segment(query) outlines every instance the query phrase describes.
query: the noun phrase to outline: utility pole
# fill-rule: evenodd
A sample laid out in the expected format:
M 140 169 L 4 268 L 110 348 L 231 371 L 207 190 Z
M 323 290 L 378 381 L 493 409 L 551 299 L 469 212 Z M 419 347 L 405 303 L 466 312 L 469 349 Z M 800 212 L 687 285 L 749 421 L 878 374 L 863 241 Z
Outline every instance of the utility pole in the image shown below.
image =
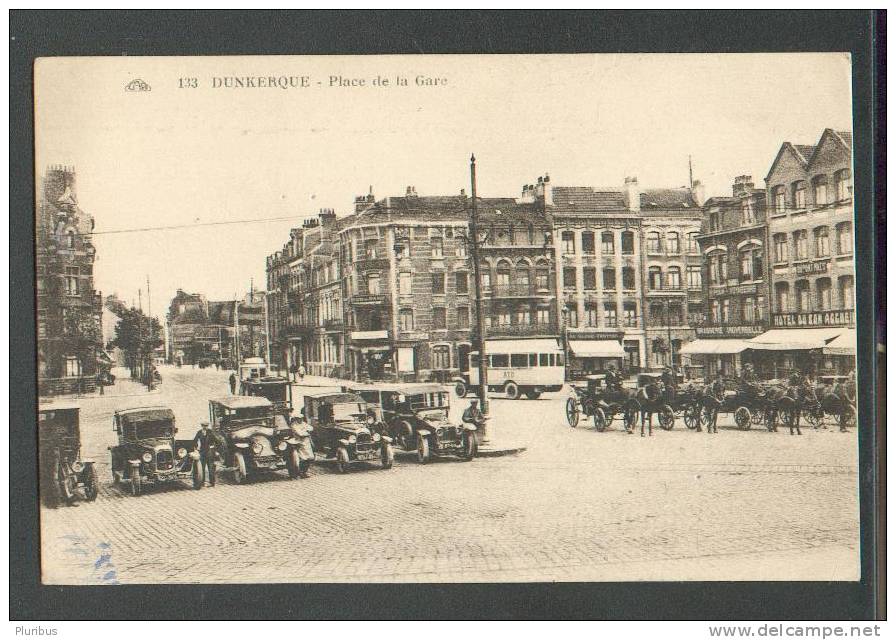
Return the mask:
M 151 301 L 150 284 L 150 280 L 148 275 L 148 273 L 146 277 L 147 287 L 147 292 L 148 306 L 147 315 L 151 317 Z
M 265 345 L 266 361 L 269 367 L 271 366 L 270 333 L 268 302 L 268 296 L 266 292 L 263 296 L 263 307 L 265 327 Z
M 694 184 L 693 178 L 692 163 L 691 155 L 688 156 L 689 170 L 689 188 L 693 188 Z
M 249 337 L 251 357 L 256 357 L 256 352 L 254 338 L 254 322 L 249 322 Z M 250 291 L 249 302 L 250 308 L 254 308 L 254 278 L 250 278 Z
M 482 413 L 487 416 L 489 410 L 487 396 L 487 376 L 485 326 L 482 308 L 482 298 L 479 247 L 478 214 L 476 184 L 476 163 L 475 156 L 471 155 L 470 165 L 471 183 L 471 200 L 472 204 L 470 232 L 471 244 L 471 256 L 473 261 L 475 305 L 477 327 L 476 334 L 476 348 L 479 354 L 479 385 L 478 392 Z M 485 423 L 482 427 L 481 442 L 487 442 L 487 428 Z

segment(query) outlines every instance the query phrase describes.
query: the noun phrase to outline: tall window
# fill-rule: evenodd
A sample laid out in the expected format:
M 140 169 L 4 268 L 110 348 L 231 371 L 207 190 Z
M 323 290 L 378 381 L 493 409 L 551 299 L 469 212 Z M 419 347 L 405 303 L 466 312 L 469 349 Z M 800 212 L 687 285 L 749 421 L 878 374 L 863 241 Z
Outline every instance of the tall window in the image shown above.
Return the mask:
M 804 280 L 796 282 L 795 286 L 796 290 L 796 298 L 798 305 L 798 312 L 805 313 L 812 311 L 811 293 L 808 281 Z
M 495 321 L 496 325 L 501 326 L 511 326 L 511 314 L 509 310 L 499 310 L 495 317 Z
M 517 265 L 515 272 L 515 284 L 519 285 L 522 287 L 528 288 L 530 284 L 530 273 L 528 265 L 521 263 Z
M 563 267 L 563 287 L 566 289 L 576 289 L 576 271 L 574 267 Z
M 740 278 L 742 280 L 753 280 L 753 268 L 752 251 L 749 249 L 740 252 L 740 271 L 741 269 Z
M 434 307 L 433 310 L 432 321 L 433 329 L 446 329 L 446 311 L 445 307 Z
M 665 326 L 665 311 L 663 305 L 659 302 L 650 304 L 650 324 L 653 326 Z
M 836 194 L 837 201 L 843 201 L 852 198 L 852 184 L 851 175 L 849 169 L 844 169 L 839 171 L 835 174 Z
M 614 236 L 612 232 L 604 232 L 601 234 L 602 252 L 604 254 L 613 254 L 615 250 L 614 245 Z
M 456 293 L 461 294 L 467 294 L 469 286 L 469 277 L 467 272 L 455 272 L 455 287 Z
M 721 305 L 719 299 L 714 299 L 710 301 L 710 317 L 712 324 L 717 325 L 721 323 Z
M 606 290 L 611 290 L 611 291 L 616 289 L 616 272 L 615 268 L 604 268 L 602 272 L 603 282 L 603 288 Z
M 782 233 L 774 234 L 773 243 L 774 241 L 775 263 L 784 263 L 788 261 L 788 246 L 786 234 Z
M 565 308 L 567 312 L 567 326 L 575 328 L 579 326 L 578 319 L 578 311 L 576 305 L 567 305 Z
M 823 311 L 832 309 L 832 284 L 830 278 L 817 278 L 816 284 L 818 308 Z
M 648 282 L 650 290 L 660 290 L 662 287 L 662 273 L 660 267 L 650 267 L 648 270 Z
M 761 322 L 765 320 L 765 296 L 757 296 L 756 300 L 755 311 L 755 320 Z
M 457 306 L 457 329 L 468 329 L 470 326 L 470 311 L 469 307 L 465 306 Z
M 585 322 L 587 327 L 598 327 L 598 316 L 597 305 L 594 303 L 585 303 Z
M 410 331 L 414 330 L 414 315 L 412 309 L 401 309 L 399 313 L 399 326 L 401 331 Z
M 698 290 L 702 288 L 702 267 L 695 265 L 687 266 L 687 283 L 688 289 L 694 290 Z
M 622 267 L 622 285 L 624 290 L 628 291 L 632 291 L 636 289 L 635 272 L 634 268 L 630 267 Z
M 793 188 L 793 194 L 792 198 L 795 209 L 802 209 L 806 208 L 806 195 L 807 187 L 805 181 L 798 181 L 793 183 L 792 190 Z
M 852 223 L 848 222 L 838 224 L 837 229 L 837 242 L 838 254 L 851 254 L 853 251 L 852 228 Z
M 595 241 L 594 232 L 586 231 L 582 233 L 581 239 L 582 245 L 582 254 L 595 254 Z
M 484 289 L 490 289 L 492 284 L 491 275 L 491 270 L 487 264 L 483 263 L 480 267 L 480 273 L 481 287 Z
M 730 317 L 730 299 L 724 298 L 721 302 L 721 322 L 724 324 L 728 324 Z
M 550 289 L 549 269 L 544 267 L 539 266 L 536 270 L 536 285 L 539 290 L 546 290 Z
M 661 252 L 661 245 L 660 236 L 659 232 L 653 231 L 647 233 L 646 239 L 647 251 L 649 253 L 657 254 Z
M 65 286 L 66 294 L 72 296 L 79 295 L 79 281 L 80 271 L 79 267 L 76 266 L 72 267 L 66 267 L 65 272 Z
M 365 254 L 367 259 L 375 259 L 377 256 L 377 239 L 369 239 L 364 241 Z
M 783 213 L 786 209 L 786 203 L 785 188 L 783 185 L 779 185 L 773 188 L 773 204 L 775 212 Z
M 630 255 L 634 254 L 634 233 L 630 231 L 624 231 L 621 235 L 621 253 L 624 255 Z
M 65 377 L 77 377 L 81 376 L 81 367 L 79 359 L 75 356 L 65 356 Z
M 432 368 L 437 370 L 442 369 L 450 369 L 450 348 L 446 345 L 437 345 L 432 347 Z
M 550 308 L 546 307 L 542 307 L 537 309 L 537 320 L 538 324 L 543 325 L 548 325 L 551 323 L 551 319 Z
M 794 231 L 795 260 L 804 260 L 808 258 L 808 235 L 806 230 Z
M 743 298 L 741 307 L 742 313 L 742 320 L 746 323 L 753 323 L 756 319 L 756 301 L 755 297 L 749 296 Z
M 710 284 L 720 284 L 719 262 L 716 255 L 712 255 L 708 257 L 709 271 L 709 280 Z
M 443 257 L 444 243 L 442 237 L 433 237 L 430 239 L 431 245 L 431 253 L 432 257 L 441 258 Z
M 510 264 L 505 261 L 498 262 L 496 273 L 497 279 L 496 284 L 500 287 L 506 287 L 510 285 L 511 269 Z
M 680 304 L 674 303 L 668 306 L 668 321 L 671 326 L 681 326 L 683 323 L 683 315 L 682 317 L 683 308 Z
M 828 204 L 828 184 L 827 177 L 822 175 L 823 176 L 817 176 L 813 179 L 813 183 L 815 203 L 816 206 L 823 206 Z
M 853 276 L 841 276 L 838 280 L 838 284 L 840 300 L 840 307 L 843 309 L 852 309 L 854 306 L 854 281 Z
M 596 269 L 593 267 L 583 267 L 583 288 L 586 290 L 594 290 L 597 288 L 596 281 Z
M 789 292 L 789 285 L 785 282 L 780 282 L 775 284 L 775 302 L 778 313 L 786 313 L 790 311 Z
M 615 304 L 609 303 L 604 303 L 604 327 L 617 327 L 617 310 Z
M 575 254 L 575 241 L 574 232 L 570 231 L 563 231 L 561 234 L 561 240 L 563 249 L 563 253 L 568 254 Z
M 688 240 L 688 254 L 699 254 L 699 250 L 698 233 L 692 232 L 688 234 L 687 238 Z
M 829 229 L 825 225 L 824 227 L 819 227 L 814 230 L 815 240 L 815 251 L 816 257 L 826 257 L 830 255 L 830 248 Z
M 435 294 L 440 295 L 445 293 L 445 272 L 437 272 L 431 274 L 432 280 L 432 293 Z
M 741 209 L 741 223 L 744 225 L 751 225 L 755 223 L 755 215 L 753 203 L 753 198 L 747 198 L 742 202 Z
M 637 327 L 637 307 L 635 302 L 624 302 L 623 309 L 624 327 Z
M 720 222 L 721 220 L 721 216 L 719 211 L 712 211 L 709 215 L 709 223 L 710 231 L 712 232 L 720 230 L 721 226 Z
M 405 295 L 412 293 L 412 288 L 413 274 L 409 272 L 399 272 L 399 293 Z
M 679 267 L 672 266 L 668 268 L 667 273 L 667 282 L 668 288 L 673 290 L 681 288 L 681 271 Z
M 666 243 L 667 253 L 672 254 L 676 254 L 680 253 L 680 238 L 679 233 L 675 232 L 669 232 L 666 236 Z

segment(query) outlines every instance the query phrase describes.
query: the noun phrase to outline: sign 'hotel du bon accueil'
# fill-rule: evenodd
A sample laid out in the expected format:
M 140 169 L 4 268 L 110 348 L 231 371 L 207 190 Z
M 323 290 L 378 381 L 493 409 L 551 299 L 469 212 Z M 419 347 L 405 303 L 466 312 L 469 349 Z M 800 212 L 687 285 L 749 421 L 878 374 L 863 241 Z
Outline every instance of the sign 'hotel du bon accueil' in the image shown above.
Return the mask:
M 829 311 L 803 313 L 784 313 L 772 314 L 773 327 L 787 328 L 792 327 L 796 328 L 801 327 L 821 327 L 854 326 L 854 310 L 831 310 Z

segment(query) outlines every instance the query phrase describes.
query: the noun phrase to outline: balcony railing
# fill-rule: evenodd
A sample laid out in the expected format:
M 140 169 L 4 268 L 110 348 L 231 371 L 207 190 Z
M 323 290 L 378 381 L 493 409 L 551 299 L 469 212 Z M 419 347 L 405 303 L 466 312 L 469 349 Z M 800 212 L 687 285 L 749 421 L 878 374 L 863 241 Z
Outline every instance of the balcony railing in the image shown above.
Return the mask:
M 527 336 L 546 335 L 554 335 L 558 334 L 558 329 L 556 324 L 552 323 L 531 323 L 533 324 L 513 325 L 495 325 L 486 328 L 486 336 L 493 337 Z
M 546 296 L 552 295 L 549 287 L 546 286 L 542 287 L 532 284 L 495 284 L 483 289 L 484 296 L 494 297 L 523 297 Z
M 361 294 L 355 294 L 351 296 L 351 301 L 353 304 L 370 305 L 379 305 L 388 303 L 386 294 L 375 294 L 363 293 Z

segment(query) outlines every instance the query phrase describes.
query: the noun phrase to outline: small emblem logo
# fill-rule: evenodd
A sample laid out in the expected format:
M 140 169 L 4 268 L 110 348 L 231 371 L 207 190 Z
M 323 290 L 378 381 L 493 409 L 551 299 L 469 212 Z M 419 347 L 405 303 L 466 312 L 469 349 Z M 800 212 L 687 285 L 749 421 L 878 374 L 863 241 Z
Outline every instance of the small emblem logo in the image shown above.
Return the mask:
M 138 78 L 131 81 L 125 86 L 125 90 L 129 92 L 140 92 L 151 91 L 150 85 L 141 79 Z

